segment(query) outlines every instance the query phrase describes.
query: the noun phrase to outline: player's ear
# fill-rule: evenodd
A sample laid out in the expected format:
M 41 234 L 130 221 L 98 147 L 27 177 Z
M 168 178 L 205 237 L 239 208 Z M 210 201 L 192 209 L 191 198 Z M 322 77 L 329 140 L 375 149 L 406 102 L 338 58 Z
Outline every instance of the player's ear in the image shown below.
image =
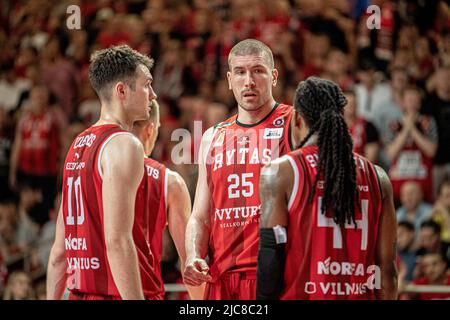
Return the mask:
M 149 123 L 146 128 L 147 138 L 149 138 L 153 136 L 154 132 L 155 126 L 153 122 L 149 122 Z
M 278 75 L 278 70 L 274 68 L 272 71 L 272 78 L 273 76 L 272 86 L 275 87 L 277 83 Z
M 119 100 L 122 100 L 126 98 L 127 92 L 127 87 L 125 83 L 120 81 L 116 83 L 113 89 L 113 95 L 117 96 Z
M 229 90 L 232 90 L 231 81 L 231 73 L 229 70 L 227 73 L 228 86 Z

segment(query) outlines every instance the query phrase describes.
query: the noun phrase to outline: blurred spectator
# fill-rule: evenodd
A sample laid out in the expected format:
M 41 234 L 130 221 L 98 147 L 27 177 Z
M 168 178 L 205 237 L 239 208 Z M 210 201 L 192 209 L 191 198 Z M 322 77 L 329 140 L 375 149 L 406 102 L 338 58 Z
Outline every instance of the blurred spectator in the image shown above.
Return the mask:
M 413 284 L 420 285 L 443 285 L 450 286 L 450 274 L 447 273 L 447 261 L 441 253 L 429 252 L 424 255 L 421 260 L 422 267 L 424 272 L 424 277 L 413 281 Z M 450 293 L 420 293 L 418 294 L 411 294 L 411 298 L 419 300 L 446 299 L 450 299 Z
M 43 225 L 36 240 L 34 248 L 32 255 L 32 269 L 38 269 L 38 268 L 46 270 L 48 263 L 49 255 L 54 242 L 55 235 L 56 229 L 56 220 L 59 210 L 61 202 L 61 191 L 55 199 L 54 206 L 50 213 L 50 220 Z
M 30 82 L 30 86 L 21 92 L 17 105 L 16 105 L 14 110 L 13 111 L 16 117 L 16 115 L 20 109 L 21 111 L 23 106 L 25 110 L 26 108 L 29 104 L 30 96 L 30 94 L 33 88 L 40 85 L 40 66 L 37 64 L 32 64 L 27 66 L 25 71 L 26 77 Z
M 421 93 L 417 87 L 409 87 L 403 92 L 402 101 L 403 114 L 402 118 L 391 121 L 390 125 L 390 130 L 387 134 L 386 149 L 388 155 L 392 163 L 389 174 L 393 187 L 394 200 L 398 204 L 402 184 L 408 181 L 417 181 L 421 186 L 424 193 L 424 197 L 427 202 L 432 202 L 433 197 L 432 190 L 432 159 L 436 152 L 437 148 L 437 131 L 436 124 L 433 118 L 419 113 L 421 105 Z
M 423 193 L 421 185 L 419 183 L 412 181 L 408 181 L 401 185 L 400 192 L 400 197 L 401 207 L 397 209 L 397 222 L 407 221 L 413 224 L 416 230 L 419 230 L 422 223 L 427 220 L 431 217 L 431 213 L 432 207 L 430 204 L 423 202 Z
M 389 85 L 391 93 L 391 100 L 387 106 L 378 111 L 374 115 L 374 124 L 382 135 L 382 140 L 385 141 L 386 139 L 386 133 L 389 132 L 389 123 L 396 119 L 400 119 L 402 116 L 402 102 L 401 102 L 404 90 L 409 86 L 410 80 L 406 70 L 403 68 L 396 67 L 391 69 L 390 74 L 390 80 Z
M 30 276 L 26 272 L 20 271 L 15 271 L 9 275 L 6 287 L 4 293 L 3 300 L 34 300 L 35 298 L 34 291 L 31 282 Z
M 23 47 L 19 49 L 19 52 L 17 57 L 15 61 L 15 71 L 18 76 L 18 77 L 23 78 L 27 77 L 28 78 L 26 75 L 26 71 L 27 67 L 33 64 L 37 64 L 37 59 L 38 53 L 36 49 L 33 47 L 29 46 L 27 47 Z
M 426 220 L 428 221 L 423 222 L 420 228 L 419 244 L 419 248 L 416 253 L 419 257 L 429 252 L 442 254 L 446 258 L 448 263 L 450 260 L 450 243 L 442 241 L 440 236 L 441 232 L 440 226 L 435 222 L 431 220 Z
M 17 188 L 19 184 L 26 183 L 40 189 L 44 198 L 44 204 L 47 208 L 51 208 L 55 194 L 58 167 L 60 143 L 60 129 L 54 113 L 49 111 L 48 98 L 48 92 L 46 88 L 42 86 L 37 86 L 33 88 L 30 97 L 30 105 L 29 110 L 24 111 L 19 118 L 12 150 L 10 169 L 10 183 L 13 188 Z
M 406 221 L 402 221 L 398 223 L 397 232 L 397 244 L 398 254 L 406 269 L 404 280 L 408 282 L 413 281 L 413 273 L 416 263 L 416 252 L 414 244 L 415 244 L 415 230 L 414 225 L 410 222 Z
M 441 239 L 446 242 L 450 242 L 450 175 L 446 175 L 441 182 L 438 189 L 437 199 L 434 205 L 432 212 L 432 219 L 436 222 L 441 226 Z
M 392 99 L 391 95 L 391 91 L 388 84 L 380 81 L 376 74 L 376 67 L 374 61 L 367 58 L 361 61 L 356 74 L 359 82 L 355 87 L 355 91 L 357 99 L 358 113 L 364 119 L 377 122 L 376 115 L 382 113 L 385 108 L 389 106 Z
M 66 114 L 66 115 L 70 117 L 77 113 L 76 112 L 75 108 L 77 96 L 78 78 L 79 76 L 77 71 L 73 65 L 62 53 L 61 42 L 55 37 L 49 40 L 42 52 L 41 71 L 41 80 L 43 85 L 45 85 L 56 98 L 58 104 Z
M 6 62 L 1 64 L 0 75 L 0 107 L 8 112 L 14 109 L 18 104 L 21 93 L 29 88 L 30 82 L 26 79 L 21 79 L 17 77 L 14 68 L 13 62 Z
M 434 89 L 430 88 L 434 92 L 425 100 L 424 107 L 424 113 L 432 115 L 437 124 L 439 144 L 434 160 L 434 167 L 433 174 L 435 195 L 437 190 L 437 187 L 445 173 L 450 174 L 450 93 L 450 65 L 439 68 L 431 79 Z
M 357 111 L 355 92 L 348 90 L 344 92 L 348 102 L 344 109 L 344 117 L 353 141 L 353 151 L 365 157 L 373 163 L 377 163 L 379 155 L 380 148 L 378 131 L 372 123 L 358 116 Z
M 46 287 L 46 281 L 41 281 L 36 284 L 35 289 L 36 299 L 39 300 L 47 300 Z
M 335 48 L 331 48 L 327 54 L 325 63 L 324 67 L 324 71 L 321 75 L 321 77 L 332 81 L 339 85 L 342 90 L 346 91 L 353 87 L 354 83 L 353 79 L 349 73 L 349 56 L 339 49 Z
M 14 236 L 13 217 L 10 210 L 7 202 L 0 202 L 0 256 L 2 261 L 2 265 L 7 263 L 9 259 L 10 255 L 10 247 L 13 241 Z
M 4 296 L 3 295 L 5 289 L 7 276 L 8 276 L 8 270 L 6 265 L 6 261 L 2 255 L 1 249 L 0 251 L 0 296 Z M 1 220 L 1 216 L 0 218 Z M 0 223 L 1 225 L 1 221 Z
M 0 107 L 0 201 L 6 197 L 10 196 L 11 190 L 10 192 L 8 177 L 9 177 L 10 157 L 11 150 L 13 138 L 13 132 L 10 119 L 6 112 L 6 110 Z
M 160 80 L 154 84 L 155 90 L 161 98 L 165 98 L 176 99 L 182 94 L 183 90 L 182 78 L 183 74 L 184 66 L 182 54 L 181 43 L 175 40 L 172 40 L 167 43 L 164 53 L 156 65 L 153 74 L 155 78 Z
M 38 205 L 42 202 L 42 196 L 41 191 L 28 185 L 23 185 L 20 191 L 20 199 L 17 208 L 13 207 L 16 211 L 14 212 L 15 222 L 15 232 L 16 242 L 20 252 L 28 252 L 37 240 L 39 231 L 39 226 L 36 220 L 41 220 L 37 214 L 34 218 L 31 213 L 43 213 L 38 211 L 42 207 Z
M 97 96 L 89 83 L 88 78 L 80 84 L 80 103 L 78 109 L 78 117 L 83 123 L 87 127 L 88 127 L 94 124 L 100 116 L 100 102 Z

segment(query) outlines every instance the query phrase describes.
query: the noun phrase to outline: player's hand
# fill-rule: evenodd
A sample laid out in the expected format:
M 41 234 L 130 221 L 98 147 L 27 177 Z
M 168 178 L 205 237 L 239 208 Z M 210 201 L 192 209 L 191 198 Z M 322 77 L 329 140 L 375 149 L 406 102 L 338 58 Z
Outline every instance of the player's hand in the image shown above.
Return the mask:
M 186 265 L 183 274 L 183 278 L 186 285 L 194 286 L 198 286 L 205 282 L 210 282 L 212 279 L 209 273 L 209 267 L 204 259 L 194 258 L 195 259 L 190 259 L 186 261 Z

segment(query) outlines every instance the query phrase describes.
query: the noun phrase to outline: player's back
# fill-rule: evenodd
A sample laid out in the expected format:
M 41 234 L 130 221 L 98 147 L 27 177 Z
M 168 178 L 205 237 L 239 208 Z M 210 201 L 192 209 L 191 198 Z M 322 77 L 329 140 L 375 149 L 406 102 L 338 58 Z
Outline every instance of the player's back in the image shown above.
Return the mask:
M 88 294 L 121 297 L 114 282 L 107 257 L 103 224 L 103 204 L 102 183 L 103 175 L 100 162 L 105 145 L 115 136 L 130 133 L 113 124 L 90 127 L 77 136 L 69 149 L 64 166 L 62 207 L 65 229 L 65 244 L 69 281 L 68 288 L 73 291 Z M 147 211 L 136 210 L 133 228 L 133 237 L 136 248 L 144 294 L 147 297 L 152 298 L 154 283 L 154 271 L 151 264 L 152 255 L 146 239 L 148 227 L 147 216 Z M 138 189 L 135 203 L 140 203 L 140 193 L 144 192 L 145 181 L 144 176 Z
M 155 291 L 162 299 L 164 296 L 164 284 L 161 272 L 161 265 L 163 241 L 163 233 L 167 223 L 167 205 L 166 201 L 167 197 L 168 179 L 168 175 L 166 167 L 162 164 L 150 158 L 145 158 L 144 163 L 145 167 L 144 174 L 146 181 L 146 192 L 141 193 L 147 199 L 137 200 L 136 206 L 137 210 L 141 210 L 140 204 L 145 204 L 146 208 L 142 208 L 142 210 L 148 210 L 147 220 L 148 225 L 147 238 L 153 258 L 152 265 L 154 269 L 155 277 Z
M 375 264 L 375 257 L 380 217 L 382 206 L 381 191 L 376 170 L 370 162 L 361 156 L 354 154 L 357 174 L 357 188 L 359 192 L 359 203 L 355 203 L 356 225 L 350 222 L 341 227 L 335 223 L 331 211 L 325 215 L 320 212 L 324 185 L 323 176 L 319 179 L 313 201 L 308 201 L 316 174 L 316 170 L 318 162 L 318 148 L 314 146 L 308 146 L 292 152 L 287 156 L 294 170 L 295 181 L 292 194 L 288 205 L 289 213 L 288 240 L 286 250 L 286 262 L 284 278 L 284 289 L 281 295 L 281 299 L 375 299 L 374 287 L 379 288 L 380 282 L 380 269 Z

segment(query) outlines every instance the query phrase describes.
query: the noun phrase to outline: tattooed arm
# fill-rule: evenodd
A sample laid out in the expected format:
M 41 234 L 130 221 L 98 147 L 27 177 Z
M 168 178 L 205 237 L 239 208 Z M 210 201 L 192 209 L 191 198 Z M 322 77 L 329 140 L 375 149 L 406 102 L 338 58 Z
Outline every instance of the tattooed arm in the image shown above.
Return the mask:
M 288 159 L 281 158 L 262 168 L 260 180 L 261 216 L 260 225 L 260 243 L 258 257 L 257 282 L 256 296 L 258 300 L 278 299 L 283 286 L 285 255 L 285 248 L 286 242 L 276 238 L 273 227 L 277 228 L 286 234 L 286 228 L 288 224 L 288 200 L 292 190 L 294 173 Z

